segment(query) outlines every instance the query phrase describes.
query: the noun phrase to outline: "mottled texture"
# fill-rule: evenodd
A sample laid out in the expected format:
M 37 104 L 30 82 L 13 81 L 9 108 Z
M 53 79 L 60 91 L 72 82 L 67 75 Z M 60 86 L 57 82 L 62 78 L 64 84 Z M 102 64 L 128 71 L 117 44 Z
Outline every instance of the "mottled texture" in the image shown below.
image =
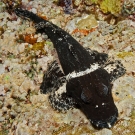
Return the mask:
M 65 13 L 70 14 L 73 12 L 72 4 L 72 0 L 59 0 L 58 5 L 63 6 L 64 10 Z
M 53 107 L 59 111 L 68 109 L 74 105 L 78 107 L 86 116 L 90 120 L 92 125 L 97 128 L 110 128 L 116 121 L 118 116 L 118 112 L 113 100 L 111 92 L 112 86 L 112 81 L 113 81 L 124 74 L 125 70 L 123 66 L 119 61 L 109 60 L 107 54 L 95 52 L 96 51 L 89 51 L 82 47 L 73 37 L 63 30 L 50 22 L 44 20 L 31 12 L 19 8 L 15 10 L 15 11 L 18 16 L 22 16 L 30 19 L 36 23 L 35 27 L 39 33 L 45 32 L 49 37 L 53 43 L 58 55 L 63 71 L 62 73 L 55 62 L 50 66 L 45 74 L 41 88 L 43 93 L 50 93 L 50 101 Z M 75 72 L 80 76 L 75 76 L 68 79 L 62 79 L 71 74 Z M 95 69 L 92 70 L 90 69 L 94 67 Z M 93 66 L 96 64 L 99 66 Z M 63 88 L 62 90 L 62 86 L 64 86 Z M 74 103 L 75 100 L 75 105 Z

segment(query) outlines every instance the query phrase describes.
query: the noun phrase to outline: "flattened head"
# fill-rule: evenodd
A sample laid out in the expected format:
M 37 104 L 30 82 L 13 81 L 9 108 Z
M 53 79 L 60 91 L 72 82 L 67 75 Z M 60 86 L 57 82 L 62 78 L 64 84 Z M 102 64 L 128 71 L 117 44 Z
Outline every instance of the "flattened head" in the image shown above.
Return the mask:
M 93 126 L 98 129 L 105 128 L 111 128 L 117 120 L 118 115 L 118 111 L 114 103 L 111 95 L 109 91 L 111 89 L 103 84 L 103 87 L 102 87 L 96 91 L 96 88 L 94 92 L 87 89 L 84 89 L 81 94 L 81 98 L 84 103 L 82 105 L 82 109 L 84 113 L 90 121 Z M 95 92 L 97 93 L 94 93 Z
M 68 94 L 72 96 L 75 100 L 78 105 L 79 109 L 83 112 L 90 121 L 93 126 L 98 129 L 107 128 L 111 128 L 117 120 L 118 115 L 118 111 L 114 103 L 111 91 L 112 87 L 112 85 L 110 82 L 110 75 L 104 69 L 100 68 L 90 73 L 70 80 L 67 85 L 67 90 Z
M 90 119 L 90 121 L 93 126 L 94 127 L 98 129 L 106 128 L 110 128 L 114 125 L 117 120 L 118 114 L 117 108 L 116 107 L 115 113 L 108 118 L 106 119 L 96 120 L 98 119 Z M 110 111 L 111 111 L 111 110 L 110 109 Z M 101 115 L 102 115 L 102 114 L 101 113 Z

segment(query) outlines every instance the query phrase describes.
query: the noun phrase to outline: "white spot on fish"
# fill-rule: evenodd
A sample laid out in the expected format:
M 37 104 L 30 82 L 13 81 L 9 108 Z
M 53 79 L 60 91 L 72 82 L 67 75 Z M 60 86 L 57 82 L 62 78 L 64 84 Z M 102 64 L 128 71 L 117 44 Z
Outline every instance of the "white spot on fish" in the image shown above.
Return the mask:
M 84 71 L 76 72 L 75 71 L 71 73 L 70 73 L 66 76 L 66 80 L 70 80 L 70 79 L 78 77 L 83 76 L 92 72 L 96 70 L 100 67 L 98 63 L 97 65 L 96 63 L 92 65 L 90 65 L 92 66 Z
M 60 41 L 62 41 L 62 38 L 57 39 Z
M 111 124 L 109 123 L 107 123 L 108 127 L 111 128 Z
M 58 95 L 62 95 L 62 93 L 66 93 L 66 83 L 62 83 L 64 84 L 60 87 L 59 88 L 56 92 L 55 90 L 55 95 L 58 96 Z
M 116 70 L 116 64 L 114 63 L 115 64 L 110 64 L 103 68 L 109 73 L 111 73 L 115 68 Z

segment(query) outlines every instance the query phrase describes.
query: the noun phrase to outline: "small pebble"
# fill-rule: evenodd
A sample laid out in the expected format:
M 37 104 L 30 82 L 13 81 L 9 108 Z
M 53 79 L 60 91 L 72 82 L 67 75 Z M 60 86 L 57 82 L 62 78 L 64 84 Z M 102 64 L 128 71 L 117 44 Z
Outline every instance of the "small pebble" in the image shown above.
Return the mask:
M 37 13 L 37 9 L 33 8 L 32 7 L 31 11 L 36 14 Z

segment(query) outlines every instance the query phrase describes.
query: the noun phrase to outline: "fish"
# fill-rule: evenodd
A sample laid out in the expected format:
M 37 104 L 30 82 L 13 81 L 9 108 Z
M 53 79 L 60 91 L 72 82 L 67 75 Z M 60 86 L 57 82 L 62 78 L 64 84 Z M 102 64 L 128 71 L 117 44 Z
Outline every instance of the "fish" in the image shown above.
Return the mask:
M 24 19 L 28 19 L 34 22 L 36 31 L 42 33 L 46 33 L 52 42 L 59 58 L 60 64 L 55 60 L 48 65 L 48 68 L 43 77 L 43 82 L 41 83 L 40 90 L 42 94 L 49 94 L 48 99 L 52 107 L 56 110 L 60 112 L 65 112 L 73 108 L 77 108 L 81 110 L 86 117 L 90 122 L 94 128 L 99 129 L 106 128 L 110 128 L 116 123 L 118 116 L 118 110 L 114 102 L 112 95 L 112 90 L 113 82 L 118 78 L 125 74 L 126 70 L 121 61 L 109 58 L 108 54 L 104 53 L 100 53 L 96 51 L 89 48 L 85 48 L 74 38 L 67 32 L 62 29 L 56 25 L 42 18 L 31 12 L 21 8 L 16 8 L 15 11 L 16 15 Z

